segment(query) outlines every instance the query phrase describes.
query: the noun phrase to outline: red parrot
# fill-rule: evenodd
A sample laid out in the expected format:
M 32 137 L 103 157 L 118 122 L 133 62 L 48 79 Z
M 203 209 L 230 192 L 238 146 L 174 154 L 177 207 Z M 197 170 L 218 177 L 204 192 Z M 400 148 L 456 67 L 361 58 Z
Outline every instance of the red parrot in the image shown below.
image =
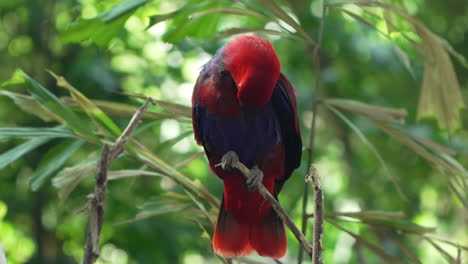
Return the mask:
M 203 146 L 211 169 L 224 182 L 224 192 L 213 237 L 213 248 L 216 254 L 225 257 L 234 257 L 247 255 L 255 250 L 259 255 L 277 258 L 284 256 L 287 246 L 286 234 L 282 221 L 268 203 L 255 189 L 260 181 L 276 199 L 285 182 L 300 164 L 302 148 L 302 144 L 297 114 L 296 97 L 297 92 L 292 84 L 280 71 L 280 62 L 271 43 L 257 36 L 240 36 L 229 42 L 217 52 L 213 58 L 203 67 L 194 88 L 192 98 L 192 116 L 195 138 L 198 144 Z M 226 170 L 217 165 L 223 162 L 231 162 L 238 160 L 252 170 L 248 181 L 236 170 Z

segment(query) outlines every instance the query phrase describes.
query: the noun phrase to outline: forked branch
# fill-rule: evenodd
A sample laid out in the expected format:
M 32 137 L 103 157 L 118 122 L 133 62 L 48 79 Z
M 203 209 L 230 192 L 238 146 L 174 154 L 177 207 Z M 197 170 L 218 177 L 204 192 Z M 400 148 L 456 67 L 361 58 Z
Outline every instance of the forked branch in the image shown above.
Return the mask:
M 96 178 L 96 185 L 94 193 L 88 196 L 89 200 L 87 207 L 89 216 L 89 220 L 82 264 L 91 264 L 95 262 L 99 255 L 99 241 L 103 222 L 105 207 L 105 200 L 107 185 L 107 172 L 113 160 L 114 160 L 123 152 L 125 144 L 140 122 L 141 118 L 149 103 L 155 105 L 155 101 L 149 97 L 145 102 L 134 114 L 128 125 L 121 135 L 112 146 L 105 144 L 98 163 Z

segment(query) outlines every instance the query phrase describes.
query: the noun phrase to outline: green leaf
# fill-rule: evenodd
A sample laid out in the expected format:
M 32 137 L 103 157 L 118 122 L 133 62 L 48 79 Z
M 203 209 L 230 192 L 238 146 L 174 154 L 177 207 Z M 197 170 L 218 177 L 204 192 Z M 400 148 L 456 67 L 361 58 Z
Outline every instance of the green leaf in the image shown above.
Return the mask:
M 179 15 L 182 15 L 187 16 L 196 12 L 202 11 L 205 10 L 210 7 L 215 6 L 215 3 L 211 2 L 205 2 L 197 3 L 193 1 L 192 2 L 194 3 L 190 3 L 181 8 L 169 13 L 157 15 L 150 16 L 150 22 L 148 26 L 148 28 L 149 28 L 161 22 L 175 17 Z
M 368 147 L 378 160 L 381 165 L 384 169 L 387 175 L 394 185 L 399 194 L 403 199 L 408 200 L 408 199 L 401 189 L 398 178 L 395 177 L 388 167 L 378 151 L 375 147 L 367 138 L 361 131 L 358 127 L 353 124 L 350 120 L 339 111 L 335 108 L 329 104 L 324 105 L 328 108 L 347 124 L 356 134 L 367 147 Z
M 424 44 L 424 53 L 425 59 L 423 80 L 418 107 L 418 111 L 417 118 L 420 120 L 427 117 L 435 117 L 442 129 L 447 129 L 450 134 L 462 126 L 460 110 L 465 107 L 460 87 L 453 65 L 447 52 L 432 32 L 421 24 L 416 29 Z
M 117 117 L 130 118 L 132 117 L 134 113 L 139 107 L 127 104 L 108 101 L 98 100 L 90 100 L 105 113 L 108 115 Z M 143 114 L 142 119 L 169 119 L 180 118 L 180 115 L 158 113 L 147 111 Z M 78 104 L 73 98 L 69 97 L 62 97 L 61 99 L 66 105 L 73 106 L 78 106 Z
M 0 88 L 3 88 L 7 86 L 19 84 L 23 84 L 24 83 L 24 79 L 22 70 L 18 69 L 16 69 L 12 76 L 9 80 L 5 81 L 2 84 L 1 82 Z
M 405 215 L 401 212 L 396 212 L 376 211 L 362 211 L 358 212 L 327 212 L 326 215 L 328 217 L 346 217 L 363 220 L 381 220 L 396 219 L 400 219 L 404 217 Z
M 162 108 L 168 112 L 178 115 L 190 118 L 192 118 L 192 111 L 190 107 L 184 105 L 168 102 L 160 100 L 156 100 L 156 101 Z
M 185 138 L 193 133 L 193 132 L 191 129 L 190 131 L 186 131 L 175 137 L 167 140 L 159 144 L 157 149 L 159 154 L 164 153 L 169 148 L 170 148 Z
M 115 180 L 125 178 L 135 177 L 148 176 L 160 177 L 164 177 L 166 176 L 160 173 L 142 170 L 119 170 L 117 171 L 109 171 L 108 176 L 108 180 Z
M 399 109 L 372 105 L 353 100 L 345 99 L 338 99 L 333 98 L 329 99 L 326 99 L 325 102 L 334 106 L 371 118 L 391 122 L 404 123 L 407 115 L 406 109 Z
M 36 137 L 22 144 L 17 146 L 14 148 L 7 151 L 0 155 L 0 170 L 2 169 L 22 156 L 53 139 L 52 137 Z
M 47 122 L 54 120 L 58 122 L 63 122 L 63 119 L 62 119 L 56 115 L 40 104 L 39 105 L 38 101 L 31 96 L 21 94 L 7 91 L 0 91 L 0 94 L 8 97 L 13 100 L 16 105 L 24 111 L 28 113 L 32 114 Z
M 172 25 L 166 32 L 163 36 L 163 40 L 167 42 L 174 43 L 181 41 L 185 37 L 207 38 L 212 37 L 217 33 L 218 24 L 222 16 L 222 15 L 218 13 L 214 13 L 193 17 L 184 17 L 184 20 Z
M 52 180 L 52 185 L 59 190 L 58 195 L 62 203 L 66 199 L 78 184 L 86 177 L 96 172 L 97 162 L 98 157 L 95 153 L 91 153 L 84 161 L 70 167 L 65 168 L 58 173 Z
M 89 138 L 96 139 L 96 136 L 94 136 L 92 129 L 89 123 L 85 122 L 81 119 L 68 107 L 59 100 L 56 96 L 51 93 L 45 88 L 33 79 L 23 72 L 23 76 L 25 77 L 26 86 L 36 100 L 49 110 L 58 116 L 62 121 L 66 125 L 79 135 Z
M 20 138 L 26 138 L 43 137 L 45 136 L 57 138 L 63 137 L 67 138 L 68 137 L 76 137 L 71 131 L 62 126 L 51 128 L 46 128 L 24 127 L 0 127 L 0 140 L 3 139 L 11 138 L 15 137 Z
M 344 232 L 345 232 L 351 236 L 357 241 L 367 248 L 386 263 L 401 263 L 403 264 L 403 262 L 397 258 L 385 252 L 382 248 L 363 237 L 348 230 L 347 230 L 334 222 L 330 221 L 326 221 L 329 223 Z
M 93 42 L 100 46 L 104 46 L 121 31 L 128 18 L 140 7 L 147 3 L 150 0 L 127 0 L 115 6 L 109 10 L 100 14 L 93 18 L 79 20 L 70 25 L 68 29 L 60 36 L 60 40 L 65 43 L 78 42 L 89 39 Z
M 58 76 L 50 71 L 49 72 L 57 81 L 57 85 L 69 91 L 72 97 L 95 123 L 97 127 L 101 128 L 113 135 L 117 137 L 121 135 L 122 132 L 118 126 L 98 107 L 90 100 L 74 87 L 68 83 L 64 77 Z
M 268 29 L 262 28 L 248 27 L 244 27 L 242 28 L 231 28 L 220 32 L 220 33 L 216 35 L 216 39 L 222 39 L 234 35 L 250 33 L 262 33 L 279 36 L 291 38 L 296 39 L 300 39 L 297 35 L 286 32 Z
M 71 156 L 75 152 L 85 143 L 81 140 L 68 140 L 53 147 L 47 152 L 33 175 L 30 180 L 30 186 L 33 191 L 37 191 L 46 181 L 53 173 L 60 169 L 63 165 Z

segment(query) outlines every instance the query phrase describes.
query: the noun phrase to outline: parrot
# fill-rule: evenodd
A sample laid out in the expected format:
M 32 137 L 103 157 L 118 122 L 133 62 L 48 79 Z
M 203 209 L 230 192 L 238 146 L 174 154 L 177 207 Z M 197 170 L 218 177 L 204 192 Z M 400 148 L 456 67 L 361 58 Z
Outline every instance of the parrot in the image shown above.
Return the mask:
M 213 250 L 217 255 L 228 258 L 248 255 L 255 251 L 261 256 L 279 258 L 285 255 L 287 247 L 286 233 L 282 221 L 270 205 L 257 190 L 260 181 L 276 199 L 286 181 L 300 164 L 302 151 L 302 144 L 297 112 L 297 90 L 281 71 L 278 56 L 271 42 L 256 35 L 241 35 L 227 42 L 202 68 L 195 84 L 192 95 L 192 123 L 196 142 L 203 147 L 208 160 L 211 171 L 223 181 L 223 193 L 217 221 L 214 230 L 212 242 Z M 238 161 L 250 169 L 250 177 L 244 178 L 242 174 L 233 167 L 233 163 Z

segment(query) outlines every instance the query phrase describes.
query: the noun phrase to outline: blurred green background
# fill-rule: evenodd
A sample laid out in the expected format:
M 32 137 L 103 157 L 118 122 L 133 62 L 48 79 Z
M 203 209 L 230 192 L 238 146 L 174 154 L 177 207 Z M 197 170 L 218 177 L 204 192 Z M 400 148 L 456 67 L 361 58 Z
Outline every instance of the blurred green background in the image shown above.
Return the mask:
M 464 0 L 439 0 L 380 1 L 408 11 L 408 17 L 386 6 L 368 7 L 362 0 L 328 7 L 325 13 L 319 78 L 320 87 L 314 91 L 313 48 L 304 36 L 317 40 L 323 1 L 298 0 L 277 2 L 283 13 L 275 12 L 267 1 L 141 1 L 106 0 L 0 0 L 0 83 L 8 80 L 20 68 L 54 95 L 63 99 L 85 125 L 95 125 L 79 104 L 70 104 L 69 92 L 58 85 L 47 69 L 63 77 L 89 99 L 101 100 L 99 105 L 122 130 L 142 100 L 127 94 L 141 94 L 164 101 L 189 106 L 192 89 L 202 65 L 236 32 L 254 31 L 271 40 L 279 56 L 283 71 L 297 88 L 299 112 L 304 145 L 308 144 L 311 125 L 313 99 L 338 98 L 354 101 L 334 101 L 319 106 L 312 161 L 320 171 L 325 197 L 325 210 L 328 214 L 323 240 L 324 263 L 468 263 L 468 252 L 461 247 L 461 261 L 457 262 L 457 245 L 468 246 L 467 173 L 463 166 L 468 166 L 468 117 L 460 102 L 467 101 L 468 73 L 468 2 Z M 41 132 L 29 136 L 19 135 L 29 128 L 52 128 L 58 125 L 49 112 L 44 115 L 32 101 L 36 100 L 48 107 L 21 79 L 19 70 L 14 79 L 0 87 L 0 240 L 10 263 L 80 263 L 87 225 L 87 212 L 76 213 L 87 203 L 86 195 L 94 190 L 95 166 L 104 141 L 112 142 L 116 136 L 93 128 L 94 139 L 53 137 L 21 152 L 18 148 L 33 140 L 40 140 Z M 210 240 L 212 228 L 189 192 L 168 177 L 140 177 L 127 175 L 124 179 L 109 181 L 99 263 L 222 263 L 212 252 Z M 222 182 L 211 175 L 201 148 L 194 143 L 190 121 L 184 107 L 159 105 L 149 108 L 155 115 L 146 117 L 134 137 L 161 159 L 190 179 L 195 186 L 203 185 L 218 198 L 222 193 Z M 279 200 L 300 227 L 301 221 L 304 178 L 307 173 L 307 151 L 304 151 L 302 164 L 285 186 Z M 356 102 L 407 110 L 405 125 L 378 116 L 381 112 L 388 118 L 388 110 L 358 106 Z M 155 170 L 124 154 L 113 163 L 112 170 Z M 418 119 L 418 105 L 423 95 L 433 98 L 428 108 L 438 109 L 446 115 Z M 288 230 L 289 250 L 282 263 L 297 263 L 298 243 Z M 209 202 L 197 197 L 214 220 L 218 211 Z M 68 124 L 57 129 L 77 135 L 77 130 Z M 398 179 L 399 193 L 389 177 L 389 171 Z M 417 27 L 412 19 L 416 19 L 436 35 Z M 364 212 L 348 218 L 333 213 Z M 251 256 L 261 263 L 275 263 L 270 259 Z M 307 235 L 310 239 L 313 218 L 309 218 Z M 307 213 L 313 213 L 311 196 Z M 281 14 L 295 18 L 288 23 Z M 304 34 L 298 32 L 294 20 Z M 458 81 L 450 78 L 455 72 Z M 438 99 L 448 99 L 436 105 Z M 395 116 L 405 116 L 401 110 Z M 351 235 L 335 226 L 345 228 Z M 455 243 L 449 244 L 433 237 Z

